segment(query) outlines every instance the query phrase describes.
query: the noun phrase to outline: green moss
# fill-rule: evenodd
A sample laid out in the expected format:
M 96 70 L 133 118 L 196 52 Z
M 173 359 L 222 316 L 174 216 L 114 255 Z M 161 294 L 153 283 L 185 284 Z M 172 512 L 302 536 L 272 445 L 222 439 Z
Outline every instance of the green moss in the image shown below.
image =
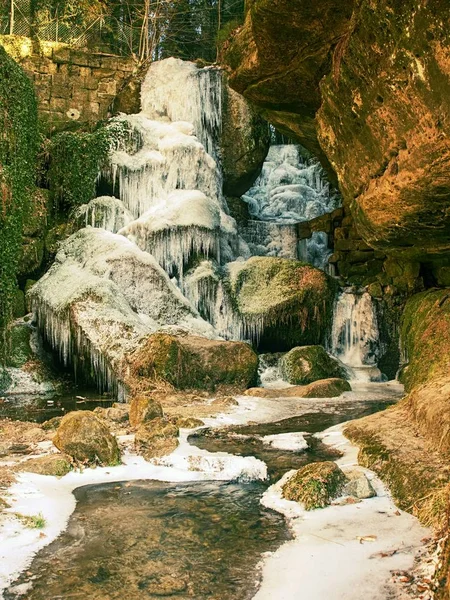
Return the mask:
M 4 365 L 8 350 L 8 342 L 7 327 L 12 316 L 13 302 L 17 287 L 16 276 L 20 251 L 24 219 L 29 211 L 30 199 L 34 184 L 35 162 L 38 144 L 37 111 L 36 100 L 32 84 L 17 63 L 0 47 L 0 367 Z
M 10 347 L 10 352 L 7 358 L 7 365 L 11 367 L 21 368 L 33 355 L 33 353 L 30 345 L 31 329 L 29 326 L 21 324 L 11 328 Z
M 409 299 L 402 314 L 400 335 L 402 351 L 409 361 L 408 366 L 402 372 L 401 379 L 408 391 L 421 384 L 439 377 L 448 375 L 450 368 L 450 289 L 430 290 L 418 294 Z
M 128 123 L 119 119 L 111 121 L 105 126 L 99 126 L 94 132 L 71 132 L 67 131 L 57 134 L 51 138 L 47 151 L 50 156 L 50 165 L 48 175 L 50 188 L 54 201 L 70 208 L 87 203 L 96 196 L 96 182 L 101 169 L 106 166 L 108 155 L 111 149 L 120 145 L 126 146 L 133 138 L 133 134 Z
M 294 348 L 285 355 L 280 361 L 280 367 L 282 375 L 289 383 L 297 385 L 302 385 L 311 383 L 315 381 L 330 378 L 346 378 L 345 370 L 339 365 L 338 361 L 329 356 L 323 347 L 317 346 L 307 346 Z
M 326 462 L 313 463 L 298 470 L 284 485 L 282 489 L 284 498 L 303 503 L 306 510 L 310 510 L 318 508 L 323 508 L 331 503 L 332 500 L 339 496 L 347 480 L 344 474 L 334 462 L 328 461 Z

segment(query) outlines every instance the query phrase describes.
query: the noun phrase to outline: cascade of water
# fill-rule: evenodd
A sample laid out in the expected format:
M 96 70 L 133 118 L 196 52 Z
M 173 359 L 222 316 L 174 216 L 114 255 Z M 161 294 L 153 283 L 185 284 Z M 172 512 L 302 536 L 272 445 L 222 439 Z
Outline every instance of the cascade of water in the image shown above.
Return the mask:
M 359 295 L 345 291 L 340 296 L 335 304 L 331 341 L 331 353 L 343 362 L 351 370 L 354 378 L 376 380 L 382 376 L 376 366 L 379 355 L 379 333 L 376 312 L 370 295 L 366 292 Z

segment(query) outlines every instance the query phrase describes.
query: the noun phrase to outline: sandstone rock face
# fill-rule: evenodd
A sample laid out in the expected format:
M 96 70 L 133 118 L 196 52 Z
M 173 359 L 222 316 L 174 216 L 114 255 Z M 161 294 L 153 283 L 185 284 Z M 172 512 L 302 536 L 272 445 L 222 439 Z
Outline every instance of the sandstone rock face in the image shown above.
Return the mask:
M 289 383 L 297 385 L 303 385 L 311 383 L 318 380 L 332 377 L 345 378 L 345 372 L 336 359 L 330 357 L 322 346 L 306 346 L 294 348 L 284 355 L 280 361 L 280 368 L 282 375 Z
M 318 508 L 323 508 L 331 503 L 332 500 L 339 496 L 346 481 L 346 477 L 342 470 L 333 462 L 329 461 L 309 464 L 295 472 L 282 487 L 284 499 L 301 502 L 307 510 Z
M 141 425 L 137 431 L 135 437 L 135 443 L 136 451 L 140 454 L 147 460 L 154 458 L 161 457 L 171 453 L 175 450 L 179 443 L 177 437 L 179 432 L 178 427 L 169 421 L 163 418 L 156 418 Z
M 262 114 L 280 130 L 294 135 L 304 145 L 323 159 L 324 155 L 317 141 L 315 115 L 321 103 L 319 84 L 324 74 L 329 70 L 333 48 L 347 31 L 352 13 L 352 4 L 332 0 L 310 3 L 288 0 L 253 0 L 247 3 L 247 14 L 245 24 L 227 50 L 224 59 L 231 69 L 229 84 L 246 98 L 257 105 Z
M 76 411 L 68 414 L 63 418 L 59 427 L 53 440 L 54 445 L 62 452 L 64 452 L 79 462 L 97 463 L 105 466 L 110 465 L 112 466 L 120 463 L 120 452 L 115 438 L 109 431 L 105 424 L 91 411 Z
M 258 361 L 257 355 L 248 344 L 241 342 L 230 342 L 215 340 L 209 340 L 196 336 L 176 336 L 163 333 L 157 333 L 150 336 L 129 359 L 132 371 L 131 376 L 137 371 L 142 377 L 151 381 L 161 381 L 166 382 L 178 389 L 199 389 L 214 390 L 220 387 L 230 387 L 244 390 L 256 381 Z
M 150 397 L 142 395 L 139 395 L 132 398 L 130 402 L 130 410 L 129 417 L 131 427 L 137 427 L 142 423 L 157 418 L 163 418 L 163 411 L 160 403 Z
M 359 232 L 371 247 L 418 259 L 430 258 L 450 248 L 450 145 L 449 138 L 450 118 L 450 33 L 447 26 L 450 15 L 450 6 L 437 0 L 425 4 L 412 0 L 363 0 L 359 3 L 320 2 L 313 5 L 285 0 L 253 0 L 249 6 L 245 25 L 231 44 L 225 59 L 231 69 L 230 84 L 260 107 L 272 122 L 294 134 L 300 142 L 320 157 L 315 136 L 337 175 L 346 202 L 351 208 Z

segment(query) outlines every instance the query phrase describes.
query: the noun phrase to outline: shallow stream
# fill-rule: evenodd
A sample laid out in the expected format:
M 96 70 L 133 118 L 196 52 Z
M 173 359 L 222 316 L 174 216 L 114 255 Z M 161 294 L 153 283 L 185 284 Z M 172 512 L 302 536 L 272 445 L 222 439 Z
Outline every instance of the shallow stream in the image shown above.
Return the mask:
M 258 566 L 266 553 L 274 551 L 290 538 L 290 532 L 282 515 L 263 507 L 259 502 L 268 485 L 288 470 L 318 460 L 334 460 L 337 452 L 309 436 L 308 448 L 300 452 L 268 448 L 259 440 L 263 436 L 295 432 L 316 433 L 336 424 L 381 410 L 396 400 L 398 388 L 375 384 L 367 386 L 361 394 L 347 394 L 341 399 L 310 401 L 298 404 L 297 414 L 292 400 L 261 400 L 262 413 L 266 405 L 265 422 L 235 425 L 207 429 L 190 436 L 190 442 L 210 452 L 223 452 L 260 458 L 268 465 L 270 481 L 245 483 L 208 481 L 188 483 L 169 483 L 153 481 L 134 481 L 82 486 L 75 490 L 77 505 L 65 531 L 54 541 L 38 553 L 29 568 L 5 591 L 5 599 L 49 600 L 82 598 L 96 600 L 164 598 L 182 599 L 245 600 L 252 598 L 258 589 L 260 574 Z M 270 412 L 274 420 L 269 422 Z

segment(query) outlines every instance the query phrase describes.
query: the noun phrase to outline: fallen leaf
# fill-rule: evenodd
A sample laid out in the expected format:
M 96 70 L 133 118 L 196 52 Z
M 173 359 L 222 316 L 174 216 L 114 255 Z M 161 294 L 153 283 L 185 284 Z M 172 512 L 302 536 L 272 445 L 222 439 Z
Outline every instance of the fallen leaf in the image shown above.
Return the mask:
M 357 536 L 357 538 L 356 539 L 360 542 L 358 543 L 362 544 L 365 542 L 374 542 L 377 540 L 377 536 L 373 535 L 369 535 L 365 536 Z

